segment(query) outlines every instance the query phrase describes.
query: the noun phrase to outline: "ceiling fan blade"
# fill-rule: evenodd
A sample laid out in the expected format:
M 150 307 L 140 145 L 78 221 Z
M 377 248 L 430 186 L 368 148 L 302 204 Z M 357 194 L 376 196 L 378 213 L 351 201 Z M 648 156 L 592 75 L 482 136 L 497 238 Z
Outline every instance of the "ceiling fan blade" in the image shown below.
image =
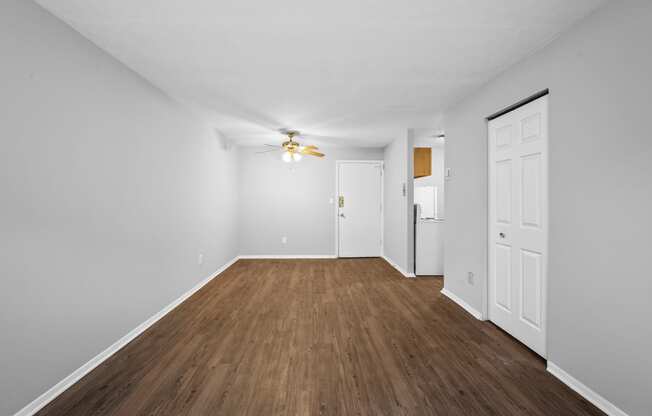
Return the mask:
M 279 150 L 280 149 L 272 149 L 268 150 L 255 152 L 255 154 L 262 154 L 271 152 L 275 152 Z
M 326 156 L 322 153 L 311 150 L 304 150 L 300 152 L 302 153 L 301 154 L 314 156 L 318 157 L 322 157 Z
M 317 146 L 313 145 L 305 145 L 307 146 L 303 146 L 302 145 L 303 149 L 312 150 L 317 150 L 318 148 Z
M 264 146 L 279 148 L 281 147 L 280 145 L 264 144 Z

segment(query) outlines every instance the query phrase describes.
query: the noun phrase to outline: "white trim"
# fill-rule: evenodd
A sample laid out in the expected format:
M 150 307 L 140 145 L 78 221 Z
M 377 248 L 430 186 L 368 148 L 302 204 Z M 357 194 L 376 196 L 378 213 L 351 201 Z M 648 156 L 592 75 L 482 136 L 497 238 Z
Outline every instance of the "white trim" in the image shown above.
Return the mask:
M 474 308 L 462 299 L 445 288 L 444 288 L 439 292 L 454 302 L 464 309 L 478 320 L 483 320 L 483 314 Z
M 335 160 L 335 196 L 334 200 L 335 224 L 335 249 L 336 257 L 339 257 L 339 175 L 340 165 L 343 163 L 361 163 L 380 164 L 381 178 L 380 182 L 381 190 L 381 204 L 380 227 L 381 236 L 380 255 L 382 257 L 384 253 L 384 244 L 385 240 L 384 233 L 384 213 L 385 209 L 384 202 L 384 160 Z
M 558 366 L 550 361 L 547 361 L 547 371 L 553 375 L 573 390 L 579 394 L 598 408 L 610 416 L 628 416 L 626 413 L 603 397 L 566 372 Z
M 338 257 L 336 255 L 326 254 L 310 254 L 306 255 L 302 254 L 278 255 L 272 254 L 268 255 L 264 254 L 256 254 L 254 255 L 241 255 L 237 258 L 242 259 L 333 259 Z
M 388 257 L 383 254 L 381 257 L 404 276 L 408 278 L 415 278 L 416 276 L 414 273 L 410 273 L 405 271 L 405 270 L 392 260 Z
M 138 336 L 163 317 L 170 312 L 217 276 L 236 262 L 240 257 L 235 257 L 209 276 L 205 278 L 193 287 L 160 311 L 132 330 L 113 344 L 53 386 L 30 403 L 13 415 L 15 416 L 32 416 L 79 380 Z

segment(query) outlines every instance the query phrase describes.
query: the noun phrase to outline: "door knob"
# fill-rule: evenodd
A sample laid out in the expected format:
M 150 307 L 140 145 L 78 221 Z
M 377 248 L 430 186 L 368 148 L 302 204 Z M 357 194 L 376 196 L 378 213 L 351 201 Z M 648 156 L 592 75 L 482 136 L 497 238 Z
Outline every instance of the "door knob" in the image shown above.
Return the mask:
M 504 238 L 506 237 L 505 233 L 501 232 L 500 231 L 499 236 L 500 238 Z
M 345 217 L 344 213 L 340 213 L 339 216 L 343 218 L 345 218 Z

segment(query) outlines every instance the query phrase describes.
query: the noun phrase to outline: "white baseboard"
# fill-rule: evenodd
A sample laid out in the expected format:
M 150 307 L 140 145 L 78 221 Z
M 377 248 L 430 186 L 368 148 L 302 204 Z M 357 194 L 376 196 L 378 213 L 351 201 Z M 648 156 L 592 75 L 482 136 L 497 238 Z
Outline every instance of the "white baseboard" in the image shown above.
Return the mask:
M 258 254 L 254 255 L 240 255 L 239 258 L 242 259 L 334 259 L 338 257 L 335 255 L 325 254 L 303 255 L 305 254 L 283 255 L 273 255 Z
M 456 295 L 449 291 L 445 287 L 439 292 L 441 293 L 456 303 L 477 319 L 483 320 L 483 316 L 481 312 L 478 311 L 466 302 Z
M 113 344 L 73 372 L 23 408 L 13 415 L 15 416 L 32 416 L 41 409 L 75 383 L 151 326 L 171 311 L 213 279 L 236 262 L 239 258 L 235 257 L 209 276 L 204 279 L 160 311 L 132 330 Z
M 608 415 L 611 416 L 629 416 L 624 412 L 615 405 L 600 395 L 566 372 L 558 366 L 550 361 L 547 361 L 547 371 L 549 372 L 565 384 Z
M 406 271 L 402 268 L 396 263 L 388 257 L 383 254 L 381 257 L 386 261 L 393 267 L 406 277 L 410 278 L 414 278 L 416 277 L 414 273 L 410 273 Z

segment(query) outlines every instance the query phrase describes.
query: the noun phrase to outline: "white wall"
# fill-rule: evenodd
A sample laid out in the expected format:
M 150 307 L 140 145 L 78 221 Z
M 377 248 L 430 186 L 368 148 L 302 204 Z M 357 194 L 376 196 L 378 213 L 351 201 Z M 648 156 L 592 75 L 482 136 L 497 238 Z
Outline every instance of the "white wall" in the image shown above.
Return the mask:
M 385 173 L 384 178 L 384 256 L 397 265 L 406 273 L 413 273 L 413 231 L 412 220 L 413 190 L 414 186 L 412 166 L 413 162 L 412 139 L 408 131 L 404 136 L 396 139 L 384 148 Z M 403 186 L 407 188 L 404 196 L 403 192 Z
M 383 150 L 379 148 L 322 148 L 326 158 L 304 157 L 299 163 L 289 164 L 281 161 L 281 152 L 255 154 L 270 148 L 260 147 L 241 147 L 239 153 L 240 222 L 239 226 L 240 244 L 240 254 L 247 255 L 335 255 L 335 242 L 336 160 L 383 160 Z M 287 243 L 283 244 L 281 240 L 283 236 L 287 237 Z
M 650 239 L 652 232 L 652 143 L 649 124 L 652 92 L 652 55 L 649 48 L 652 35 L 652 2 L 642 0 L 613 2 L 552 43 L 549 47 L 510 69 L 474 95 L 448 111 L 445 124 L 447 138 L 446 163 L 453 171 L 453 178 L 446 183 L 446 288 L 477 309 L 482 307 L 482 288 L 486 281 L 487 177 L 487 137 L 486 116 L 542 89 L 550 88 L 550 229 L 548 345 L 549 359 L 577 379 L 631 415 L 650 415 L 650 394 L 652 387 L 652 335 L 649 319 L 652 314 L 652 282 L 649 265 Z M 476 285 L 466 284 L 466 271 L 476 272 Z
M 0 415 L 11 415 L 237 255 L 235 151 L 226 152 L 212 129 L 194 118 L 152 86 L 33 3 L 21 0 L 4 0 L 0 5 L 0 190 Z M 205 253 L 204 265 L 198 266 L 198 252 Z

